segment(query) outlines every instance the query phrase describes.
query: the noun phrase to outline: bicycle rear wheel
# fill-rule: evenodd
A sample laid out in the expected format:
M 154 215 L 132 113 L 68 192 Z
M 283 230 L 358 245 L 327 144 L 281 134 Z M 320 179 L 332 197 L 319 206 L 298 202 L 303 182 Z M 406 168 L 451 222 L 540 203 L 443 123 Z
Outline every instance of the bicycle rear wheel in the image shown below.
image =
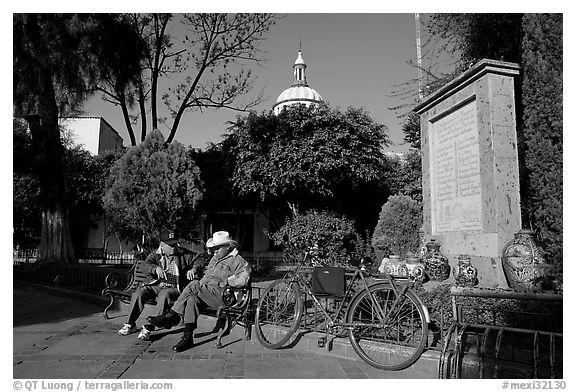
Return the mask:
M 413 364 L 421 355 L 426 345 L 428 330 L 424 310 L 415 294 L 409 290 L 405 292 L 394 308 L 393 305 L 397 296 L 389 284 L 381 283 L 369 287 L 370 294 L 365 291 L 360 292 L 352 301 L 348 310 L 347 321 L 359 325 L 349 330 L 349 337 L 352 345 L 357 354 L 365 361 L 376 368 L 387 370 L 401 370 Z M 385 319 L 385 325 L 382 325 L 378 313 L 378 309 L 373 305 L 372 296 L 382 308 Z
M 299 284 L 288 280 L 277 280 L 270 285 L 262 294 L 259 300 L 255 317 L 255 328 L 258 341 L 265 347 L 274 349 L 282 346 L 288 341 L 297 329 L 302 318 L 304 305 Z

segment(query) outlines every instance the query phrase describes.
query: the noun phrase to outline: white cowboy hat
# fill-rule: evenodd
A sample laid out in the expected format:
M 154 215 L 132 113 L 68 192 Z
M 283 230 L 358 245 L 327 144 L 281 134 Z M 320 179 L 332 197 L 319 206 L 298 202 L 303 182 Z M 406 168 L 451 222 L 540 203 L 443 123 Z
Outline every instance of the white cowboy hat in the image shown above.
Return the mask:
M 229 233 L 225 231 L 218 231 L 213 234 L 212 241 L 212 247 L 220 246 L 228 244 L 232 244 L 236 245 L 236 241 L 235 241 L 231 238 L 230 237 Z

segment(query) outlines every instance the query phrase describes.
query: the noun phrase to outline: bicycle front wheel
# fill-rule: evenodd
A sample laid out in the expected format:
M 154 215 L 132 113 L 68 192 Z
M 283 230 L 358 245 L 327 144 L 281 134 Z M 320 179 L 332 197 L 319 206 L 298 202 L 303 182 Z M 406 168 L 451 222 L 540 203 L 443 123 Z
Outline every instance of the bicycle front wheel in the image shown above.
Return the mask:
M 357 324 L 354 328 L 350 329 L 349 336 L 353 348 L 362 359 L 374 367 L 385 370 L 401 370 L 413 364 L 421 355 L 426 345 L 428 330 L 424 310 L 414 293 L 408 290 L 402 296 L 394 306 L 397 295 L 389 284 L 381 283 L 369 287 L 370 293 L 364 291 L 359 293 L 352 301 L 349 308 L 347 317 L 348 323 Z M 384 326 L 379 316 L 379 310 L 374 304 L 373 299 L 377 302 L 382 310 L 384 319 Z
M 304 304 L 302 298 L 299 283 L 286 280 L 277 280 L 264 290 L 259 300 L 255 317 L 255 327 L 257 339 L 264 347 L 273 349 L 278 348 L 285 344 L 291 337 L 297 329 L 300 323 L 303 313 Z

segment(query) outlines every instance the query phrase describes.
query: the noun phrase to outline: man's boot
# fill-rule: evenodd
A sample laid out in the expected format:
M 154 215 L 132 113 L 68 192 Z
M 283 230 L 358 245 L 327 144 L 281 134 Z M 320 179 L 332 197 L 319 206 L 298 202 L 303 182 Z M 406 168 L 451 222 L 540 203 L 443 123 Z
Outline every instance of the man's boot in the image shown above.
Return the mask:
M 179 314 L 171 310 L 159 316 L 148 316 L 147 321 L 155 327 L 169 329 L 176 325 L 180 324 L 181 317 Z
M 193 347 L 194 343 L 193 334 L 194 336 L 194 325 L 189 323 L 185 323 L 185 328 L 184 333 L 182 337 L 178 343 L 173 347 L 173 351 L 177 352 L 181 352 L 189 349 Z

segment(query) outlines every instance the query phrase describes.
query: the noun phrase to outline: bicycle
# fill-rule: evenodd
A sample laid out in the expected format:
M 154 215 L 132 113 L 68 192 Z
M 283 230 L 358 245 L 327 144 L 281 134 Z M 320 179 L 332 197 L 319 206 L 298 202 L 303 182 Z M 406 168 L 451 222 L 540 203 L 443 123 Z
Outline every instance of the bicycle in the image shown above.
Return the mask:
M 351 264 L 355 267 L 352 277 L 345 286 L 345 292 L 333 317 L 319 301 L 304 276 L 303 268 L 311 253 L 307 252 L 294 271 L 283 278 L 275 281 L 264 290 L 258 301 L 255 318 L 256 339 L 265 347 L 273 349 L 280 348 L 289 341 L 299 327 L 304 311 L 303 291 L 310 297 L 325 317 L 326 333 L 338 335 L 337 330 L 346 330 L 352 346 L 361 359 L 374 367 L 385 370 L 401 370 L 413 364 L 421 355 L 426 345 L 430 318 L 427 309 L 418 296 L 412 291 L 414 280 L 379 275 L 368 271 L 373 262 L 367 257 Z M 375 282 L 368 283 L 368 277 Z M 361 289 L 353 289 L 359 285 Z

